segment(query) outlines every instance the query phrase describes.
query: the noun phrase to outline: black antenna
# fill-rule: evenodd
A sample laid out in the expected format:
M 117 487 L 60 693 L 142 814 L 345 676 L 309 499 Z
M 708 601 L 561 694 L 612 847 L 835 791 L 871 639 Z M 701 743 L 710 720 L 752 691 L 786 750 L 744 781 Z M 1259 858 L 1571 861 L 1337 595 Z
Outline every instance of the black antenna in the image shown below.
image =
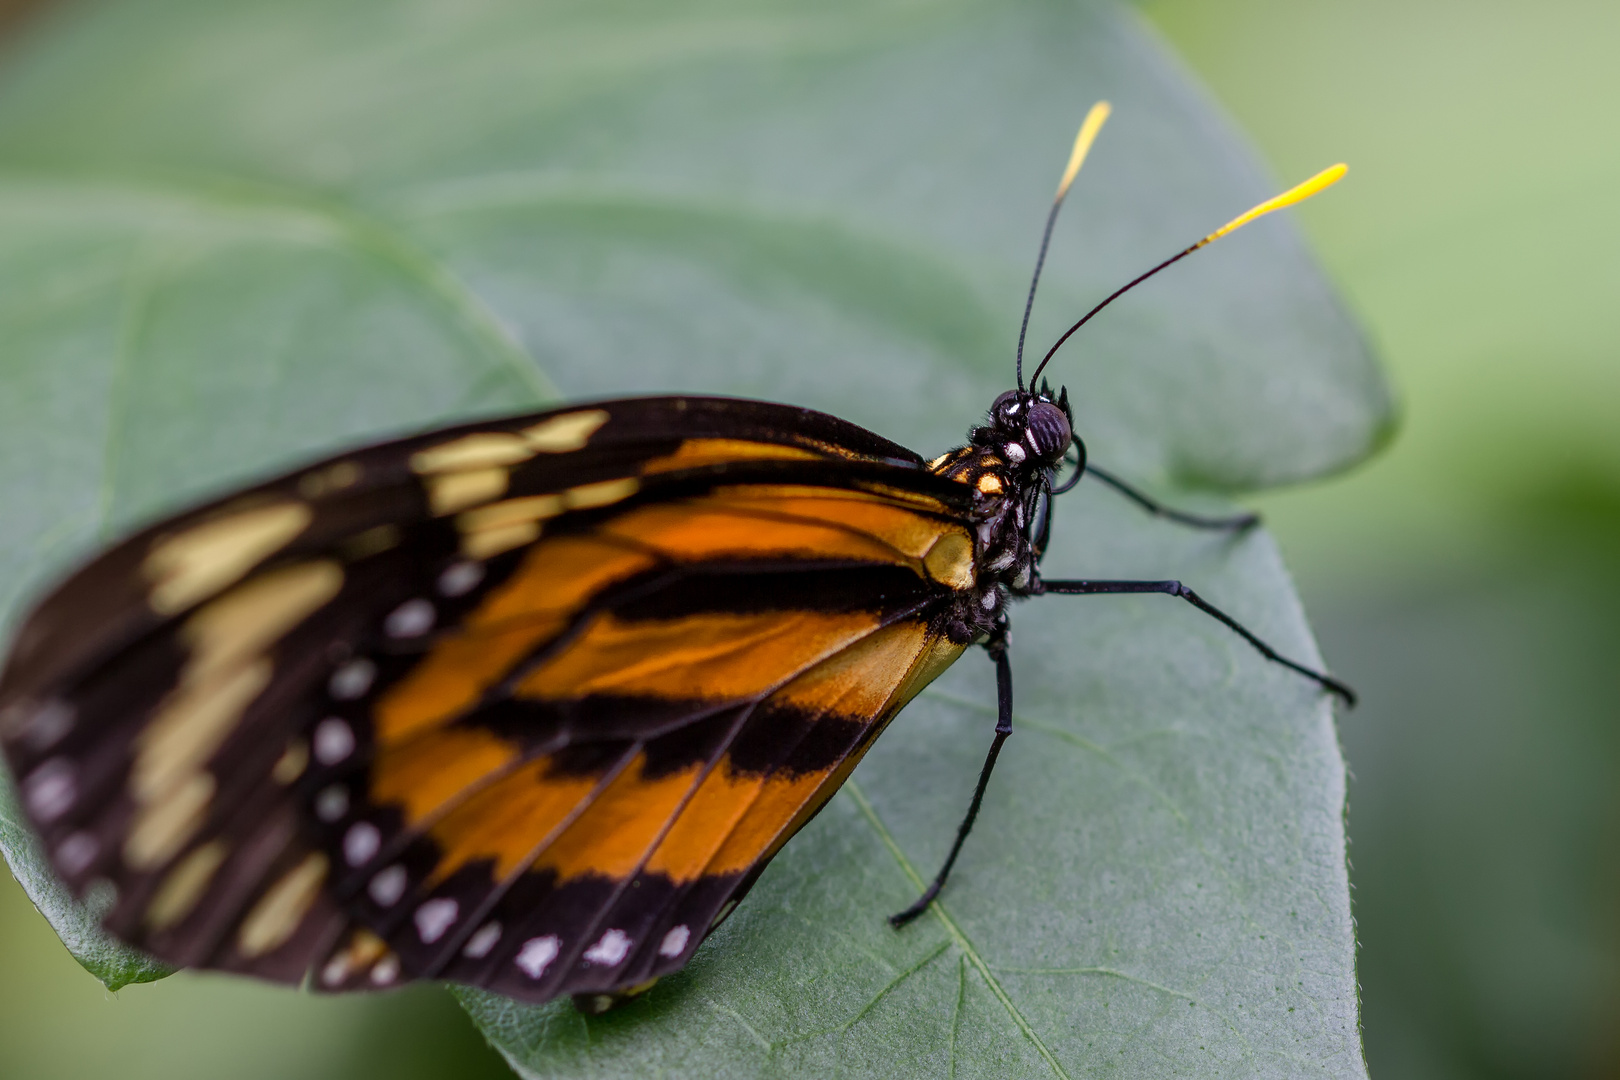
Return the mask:
M 1135 278 L 1111 294 L 1089 311 L 1066 331 L 1049 350 L 1033 374 L 1031 380 L 1032 385 L 1056 352 L 1076 331 L 1117 298 L 1149 278 L 1203 247 L 1268 213 L 1297 203 L 1317 193 L 1341 179 L 1347 171 L 1347 166 L 1341 163 L 1326 169 L 1304 182 L 1278 196 L 1256 206 L 1182 251 Z
M 1016 381 L 1019 389 L 1023 390 L 1022 359 L 1027 329 L 1035 296 L 1057 216 L 1067 193 L 1101 127 L 1111 113 L 1111 106 L 1104 100 L 1094 105 L 1083 122 L 1075 141 L 1068 164 L 1048 214 L 1043 232 L 1037 260 L 1026 300 L 1018 341 L 1016 359 Z

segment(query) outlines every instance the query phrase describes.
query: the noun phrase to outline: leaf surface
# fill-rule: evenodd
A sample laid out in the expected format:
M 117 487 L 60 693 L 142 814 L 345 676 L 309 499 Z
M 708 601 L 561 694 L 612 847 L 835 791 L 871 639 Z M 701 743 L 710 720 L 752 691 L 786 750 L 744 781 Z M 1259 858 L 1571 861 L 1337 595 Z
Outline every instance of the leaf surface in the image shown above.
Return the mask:
M 1097 97 L 1116 106 L 1060 226 L 1030 338 L 1043 343 L 1109 289 L 1275 190 L 1234 135 L 1130 14 L 1101 3 L 526 3 L 117 1 L 66 10 L 14 50 L 0 84 L 0 562 L 0 602 L 13 625 L 32 594 L 102 541 L 188 500 L 353 440 L 556 398 L 681 390 L 764 396 L 827 409 L 933 454 L 949 447 L 1011 378 L 1011 350 L 1038 228 L 1075 124 Z M 984 659 L 970 655 L 904 713 L 843 792 L 787 850 L 688 970 L 606 1018 L 462 994 L 483 1029 L 524 1075 L 1165 1075 L 1362 1075 L 1342 826 L 1343 772 L 1328 701 L 1172 599 L 1047 597 L 1016 612 L 1017 728 L 941 909 L 900 934 L 885 924 L 942 858 L 990 737 L 994 683 Z M 1389 429 L 1389 396 L 1361 340 L 1285 220 L 1268 218 L 1120 302 L 1053 361 L 1096 461 L 1191 503 L 1344 468 L 1373 450 Z M 1187 535 L 1086 484 L 1060 506 L 1049 576 L 1182 577 L 1295 658 L 1317 659 L 1298 601 L 1269 538 Z M 73 905 L 41 904 L 80 959 L 111 983 L 119 964 L 96 959 Z M 37 902 L 50 880 L 13 829 L 6 851 Z

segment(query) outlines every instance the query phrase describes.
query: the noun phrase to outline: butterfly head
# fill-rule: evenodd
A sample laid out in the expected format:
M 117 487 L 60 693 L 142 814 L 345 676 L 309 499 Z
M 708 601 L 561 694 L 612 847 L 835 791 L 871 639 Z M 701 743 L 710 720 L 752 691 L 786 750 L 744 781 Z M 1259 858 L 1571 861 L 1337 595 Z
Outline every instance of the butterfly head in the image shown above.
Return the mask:
M 1054 397 L 1049 386 L 1044 385 L 1038 390 L 1008 390 L 996 399 L 990 410 L 990 426 L 976 430 L 976 441 L 1001 448 L 1003 454 L 1010 462 L 1022 464 L 1033 470 L 1050 470 L 1058 467 L 1074 442 L 1072 414 L 1065 387 Z

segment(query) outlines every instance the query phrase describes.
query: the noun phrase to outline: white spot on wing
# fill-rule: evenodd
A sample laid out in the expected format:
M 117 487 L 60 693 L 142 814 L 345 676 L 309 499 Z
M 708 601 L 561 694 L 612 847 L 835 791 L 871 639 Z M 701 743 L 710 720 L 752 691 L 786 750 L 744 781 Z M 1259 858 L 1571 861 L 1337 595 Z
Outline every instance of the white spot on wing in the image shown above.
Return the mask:
M 341 984 L 348 976 L 351 965 L 346 953 L 339 953 L 331 958 L 322 971 L 321 978 L 323 985 L 334 986 Z
M 392 984 L 400 975 L 400 963 L 397 956 L 389 954 L 377 962 L 370 974 L 370 981 L 375 985 L 381 986 Z
M 407 884 L 407 874 L 405 868 L 398 864 L 394 864 L 377 873 L 368 884 L 368 893 L 379 906 L 388 907 L 397 902 L 404 894 Z
M 348 789 L 340 785 L 332 785 L 319 792 L 315 799 L 315 811 L 319 820 L 330 823 L 340 820 L 348 811 L 350 799 Z
M 22 737 L 27 746 L 36 752 L 47 750 L 63 738 L 71 729 L 75 721 L 75 712 L 71 705 L 54 699 L 35 710 L 26 722 Z
M 409 638 L 421 636 L 433 627 L 436 617 L 436 612 L 431 602 L 422 598 L 414 598 L 403 603 L 387 616 L 384 626 L 386 634 L 392 638 Z
M 464 595 L 472 590 L 482 581 L 485 571 L 482 564 L 470 561 L 461 561 L 452 564 L 443 571 L 438 580 L 438 590 L 443 596 L 456 597 Z
M 352 825 L 344 836 L 343 847 L 346 862 L 352 866 L 359 866 L 369 861 L 376 854 L 380 847 L 380 833 L 377 827 L 371 823 L 362 821 Z
M 355 736 L 347 722 L 337 717 L 328 717 L 319 723 L 314 732 L 313 745 L 316 759 L 325 765 L 333 765 L 347 758 L 355 749 Z
M 555 934 L 530 939 L 524 943 L 514 962 L 530 979 L 539 980 L 560 951 L 560 940 Z
M 370 688 L 375 678 L 377 671 L 375 664 L 366 658 L 358 658 L 349 661 L 337 669 L 331 677 L 328 688 L 332 697 L 341 700 L 354 700 L 364 696 Z
M 672 958 L 677 957 L 685 950 L 690 937 L 689 929 L 685 924 L 674 927 L 666 934 L 660 944 L 658 951 L 661 956 Z
M 427 901 L 417 908 L 414 919 L 421 941 L 425 944 L 432 944 L 439 940 L 455 921 L 459 914 L 459 906 L 456 900 L 444 897 L 438 897 Z
M 611 966 L 620 963 L 629 952 L 631 945 L 630 937 L 620 929 L 609 929 L 598 941 L 584 952 L 583 957 L 586 961 Z
M 91 833 L 80 831 L 69 835 L 56 849 L 55 860 L 57 865 L 64 874 L 70 877 L 76 876 L 84 871 L 92 864 L 100 849 L 99 841 Z
M 501 924 L 497 921 L 492 921 L 479 928 L 467 941 L 462 951 L 464 956 L 478 960 L 488 955 L 500 939 L 502 930 Z
M 47 761 L 35 769 L 24 783 L 25 804 L 32 815 L 43 824 L 52 821 L 69 811 L 77 797 L 77 790 L 74 764 L 67 759 L 58 757 Z

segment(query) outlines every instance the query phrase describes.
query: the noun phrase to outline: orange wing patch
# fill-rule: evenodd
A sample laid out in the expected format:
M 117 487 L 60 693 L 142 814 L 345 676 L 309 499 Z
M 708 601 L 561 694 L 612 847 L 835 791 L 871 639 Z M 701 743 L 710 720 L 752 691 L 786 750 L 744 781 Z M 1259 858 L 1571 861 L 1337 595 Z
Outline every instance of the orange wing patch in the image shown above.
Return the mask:
M 604 587 L 656 567 L 661 557 L 682 564 L 732 558 L 774 559 L 841 558 L 910 568 L 920 576 L 960 589 L 973 585 L 972 539 L 962 526 L 896 503 L 886 495 L 795 485 L 736 485 L 687 502 L 638 508 L 608 521 L 592 534 L 559 536 L 535 542 L 518 571 L 386 693 L 375 710 L 378 742 L 390 743 L 449 722 L 472 707 L 520 661 L 560 633 Z M 704 686 L 704 696 L 756 696 L 777 684 L 758 673 L 788 677 L 876 626 L 869 616 L 777 615 L 760 618 L 757 627 L 709 624 L 635 631 L 607 619 L 526 681 L 522 694 L 552 698 L 576 697 L 593 692 L 653 692 L 689 697 L 692 686 Z M 689 463 L 705 454 L 740 453 L 734 442 L 762 457 L 805 455 L 808 450 L 735 440 L 690 440 Z M 741 658 L 739 639 L 776 644 L 749 660 Z M 797 650 L 786 636 L 809 631 L 808 650 Z M 660 653 L 640 664 L 637 653 Z M 743 668 L 757 669 L 752 678 L 741 678 Z M 662 666 L 664 675 L 655 678 L 649 668 Z
M 624 621 L 609 613 L 596 618 L 579 637 L 524 678 L 514 691 L 518 697 L 563 700 L 594 694 L 657 696 L 678 699 L 700 696 L 711 700 L 745 700 L 760 697 L 811 665 L 851 645 L 880 627 L 880 615 L 874 612 L 829 613 L 787 610 L 747 614 L 705 613 L 669 620 Z
M 539 612 L 535 617 L 494 631 L 463 630 L 446 636 L 401 680 L 386 691 L 376 705 L 373 716 L 376 742 L 383 747 L 397 745 L 421 733 L 446 725 L 478 704 L 484 691 L 498 682 L 513 666 L 567 626 L 562 614 Z
M 935 500 L 927 500 L 928 506 L 915 506 L 915 497 L 903 504 L 887 495 L 796 485 L 739 485 L 719 488 L 696 503 L 810 521 L 872 537 L 905 556 L 921 560 L 943 536 L 954 533 L 967 535 L 962 526 L 947 516 L 950 510 Z
M 925 628 L 917 623 L 905 622 L 885 628 L 818 664 L 781 688 L 770 700 L 795 706 L 818 715 L 832 713 L 864 721 L 879 716 L 913 667 L 929 636 Z
M 655 556 L 606 538 L 594 536 L 562 536 L 547 540 L 528 553 L 521 568 L 466 619 L 470 628 L 495 627 L 509 620 L 529 618 L 539 611 L 567 615 L 579 610 L 607 585 L 624 580 L 656 565 Z
M 874 667 L 892 674 L 901 667 L 900 659 L 910 660 L 898 681 L 884 684 L 890 691 L 880 710 L 870 715 L 873 722 L 854 750 L 828 771 L 799 775 L 773 775 L 760 794 L 720 846 L 704 871 L 705 875 L 722 875 L 745 870 L 774 855 L 843 784 L 878 734 L 911 698 L 953 662 L 966 649 L 940 636 L 931 635 L 915 623 L 889 628 L 873 646 L 866 660 Z M 832 687 L 843 681 L 834 675 L 822 685 Z
M 600 776 L 559 773 L 552 758 L 545 756 L 527 764 L 469 797 L 428 831 L 442 855 L 428 886 L 443 880 L 465 865 L 488 859 L 494 862 L 492 876 L 497 882 L 526 867 L 540 845 L 562 829 L 602 783 Z
M 724 464 L 745 460 L 817 460 L 824 456 L 812 451 L 782 444 L 730 438 L 691 438 L 683 441 L 673 453 L 648 460 L 641 466 L 641 473 L 645 475 Z
M 379 755 L 372 768 L 370 792 L 373 801 L 401 806 L 408 827 L 428 818 L 475 784 L 509 767 L 519 756 L 518 748 L 483 729 L 459 727 L 439 730 Z
M 396 743 L 426 729 L 446 724 L 476 705 L 484 693 L 530 653 L 565 629 L 572 617 L 606 585 L 629 578 L 657 564 L 654 555 L 590 536 L 565 536 L 545 541 L 529 552 L 519 570 L 465 619 L 462 629 L 446 636 L 398 683 L 385 694 L 375 709 L 375 730 L 379 744 Z
M 623 879 L 636 870 L 702 775 L 702 764 L 654 778 L 646 776 L 647 757 L 642 753 L 602 791 L 558 839 L 549 845 L 537 861 L 533 869 L 555 871 L 560 882 L 587 875 Z
M 829 796 L 859 758 L 859 751 L 845 760 L 847 765 L 803 773 L 780 769 L 767 776 L 737 774 L 725 758 L 706 778 L 646 864 L 646 869 L 682 884 L 703 875 L 735 873 L 754 865 L 768 847 L 780 846 L 809 814 L 800 814 L 824 789 Z M 963 650 L 945 641 L 946 660 L 942 664 L 940 641 L 919 624 L 910 622 L 884 628 L 816 665 L 778 691 L 767 701 L 789 705 L 816 715 L 873 722 L 886 720 Z
M 831 769 L 798 772 L 780 770 L 769 776 L 739 774 L 724 757 L 705 775 L 702 763 L 657 777 L 648 776 L 643 752 L 617 773 L 582 774 L 559 771 L 553 758 L 543 756 L 499 777 L 517 759 L 517 748 L 485 731 L 458 728 L 433 733 L 380 755 L 374 769 L 373 798 L 402 806 L 410 823 L 444 815 L 426 830 L 442 854 L 429 886 L 474 862 L 491 860 L 495 881 L 521 870 L 552 870 L 561 881 L 588 875 L 623 878 L 642 867 L 678 882 L 745 869 L 786 840 L 853 767 L 858 751 Z M 962 650 L 931 636 L 921 624 L 906 623 L 870 631 L 850 643 L 822 646 L 831 655 L 801 664 L 806 670 L 769 699 L 824 717 L 884 721 Z M 707 616 L 731 621 L 742 636 L 722 634 L 709 643 L 756 664 L 759 644 L 746 633 L 749 617 Z M 623 645 L 650 663 L 671 647 L 646 639 L 647 623 L 621 624 L 629 633 Z M 625 692 L 625 684 L 596 685 L 563 672 L 562 685 L 576 692 Z M 703 636 L 690 619 L 656 624 L 679 642 Z M 610 677 L 626 668 L 587 640 L 580 643 Z M 760 679 L 738 683 L 736 669 L 722 696 L 746 697 Z M 679 689 L 691 688 L 678 669 L 653 673 L 681 679 Z M 783 639 L 802 641 L 812 636 L 790 628 Z M 442 809 L 468 790 L 473 792 L 446 814 Z M 711 669 L 696 685 L 716 686 Z
M 678 562 L 694 562 L 732 558 L 767 558 L 776 560 L 844 558 L 868 562 L 906 565 L 917 570 L 916 561 L 871 535 L 804 517 L 775 516 L 709 506 L 702 499 L 693 504 L 657 505 L 631 511 L 603 526 L 602 532 L 646 544 Z
M 764 776 L 735 774 L 724 760 L 708 774 L 647 862 L 646 872 L 665 875 L 677 884 L 683 884 L 701 875 L 718 847 L 733 830 L 741 818 L 759 799 L 766 784 Z

